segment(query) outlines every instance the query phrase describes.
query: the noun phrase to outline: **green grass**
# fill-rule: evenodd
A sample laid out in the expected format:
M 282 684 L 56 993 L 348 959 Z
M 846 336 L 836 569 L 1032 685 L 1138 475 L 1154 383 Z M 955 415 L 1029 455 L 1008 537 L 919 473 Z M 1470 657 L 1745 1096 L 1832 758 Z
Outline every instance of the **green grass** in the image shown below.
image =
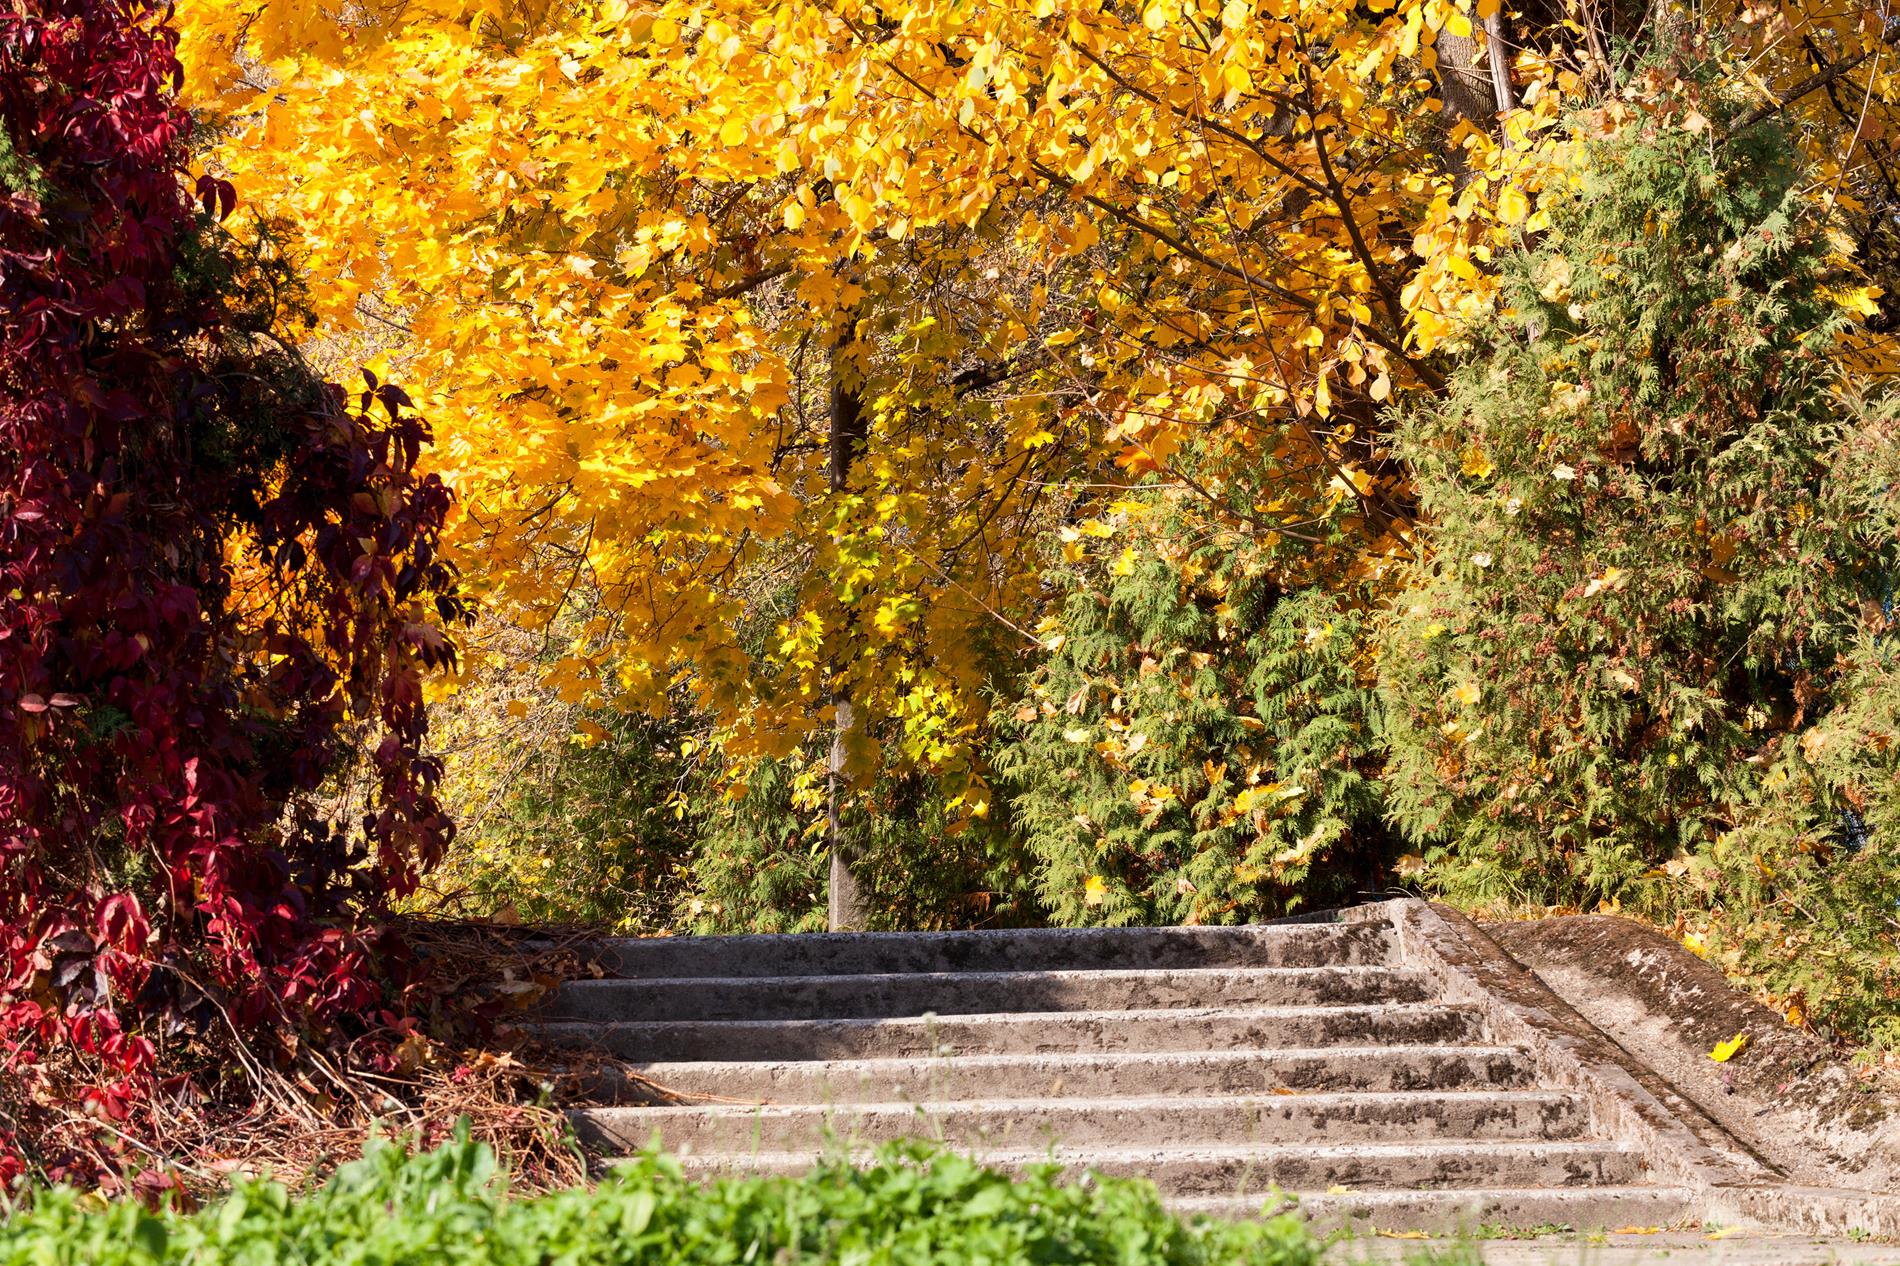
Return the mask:
M 1099 1178 L 1083 1186 L 1062 1181 L 1053 1166 L 1018 1175 L 992 1172 L 964 1158 L 915 1144 L 892 1144 L 865 1170 L 830 1161 L 806 1177 L 693 1182 L 662 1154 L 644 1155 L 597 1186 L 512 1198 L 491 1151 L 462 1139 L 432 1153 L 411 1156 L 395 1143 L 379 1142 L 320 1187 L 298 1197 L 274 1182 L 245 1182 L 220 1202 L 190 1214 L 100 1203 L 70 1191 L 42 1192 L 0 1227 L 0 1266 L 633 1266 L 985 1266 L 1100 1263 L 1104 1266 L 1317 1266 L 1321 1246 L 1292 1216 L 1235 1223 L 1180 1220 L 1166 1211 L 1150 1183 Z

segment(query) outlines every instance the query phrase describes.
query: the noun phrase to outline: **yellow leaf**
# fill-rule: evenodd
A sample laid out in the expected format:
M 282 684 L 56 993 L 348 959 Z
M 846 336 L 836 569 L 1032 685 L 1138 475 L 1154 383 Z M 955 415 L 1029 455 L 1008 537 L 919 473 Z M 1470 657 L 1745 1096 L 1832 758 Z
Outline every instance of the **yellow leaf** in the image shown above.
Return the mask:
M 1626 574 L 1622 568 L 1610 567 L 1590 581 L 1585 587 L 1584 596 L 1591 597 L 1604 590 L 1621 587 Z
M 1541 16 L 1513 19 L 1528 40 L 1512 65 L 1526 100 L 1506 148 L 1482 126 L 1448 138 L 1468 156 L 1469 189 L 1452 189 L 1436 149 L 1429 30 L 1474 33 L 1473 0 L 1334 6 L 1263 0 L 1136 0 L 1132 3 L 906 1 L 875 23 L 844 22 L 825 5 L 700 5 L 614 0 L 532 7 L 533 23 L 498 1 L 330 5 L 279 0 L 194 0 L 180 12 L 190 107 L 216 116 L 207 151 L 308 262 L 319 337 L 373 342 L 431 402 L 435 463 L 468 494 L 452 546 L 502 627 L 559 625 L 574 566 L 543 545 L 583 541 L 589 584 L 640 599 L 582 638 L 560 681 L 523 683 L 521 716 L 540 718 L 540 692 L 578 706 L 601 694 L 605 664 L 641 664 L 626 707 L 636 713 L 688 681 L 741 756 L 788 752 L 830 724 L 809 702 L 850 681 L 868 751 L 948 775 L 974 815 L 989 714 L 979 632 L 993 618 L 1035 629 L 1049 596 L 1035 578 L 1053 522 L 1024 491 L 1053 469 L 1119 465 L 1131 480 L 1164 471 L 1202 419 L 1334 416 L 1319 456 L 1275 450 L 1278 423 L 1216 437 L 1268 472 L 1285 499 L 1257 511 L 1292 531 L 1335 498 L 1411 493 L 1402 473 L 1350 464 L 1370 436 L 1342 393 L 1383 405 L 1409 384 L 1387 357 L 1429 352 L 1497 312 L 1499 221 L 1564 184 L 1572 160 L 1558 122 L 1573 104 L 1546 56 Z M 849 492 L 812 511 L 825 457 L 784 432 L 850 311 L 860 311 L 868 440 Z M 1319 133 L 1393 280 L 1408 276 L 1394 304 L 1338 217 L 1291 213 L 1276 151 L 1306 167 Z M 824 576 L 812 589 L 863 601 L 863 620 L 799 609 L 755 655 L 746 631 L 781 550 Z M 1311 557 L 1313 580 L 1383 573 L 1410 524 L 1353 524 Z M 1299 82 L 1312 90 L 1283 121 L 1238 104 Z M 1088 564 L 1109 526 L 1063 531 L 1062 557 Z M 1149 545 L 1100 548 L 1102 570 L 1153 565 Z M 1068 422 L 1074 383 L 1112 416 L 1099 427 Z M 1008 375 L 990 391 L 932 391 L 989 365 Z M 236 85 L 251 63 L 271 72 L 267 111 Z M 358 299 L 404 313 L 365 339 Z M 1138 94 L 1106 90 L 1099 69 L 1127 66 Z M 1150 240 L 1107 209 L 1124 207 L 1170 233 Z M 1050 198 L 1049 175 L 1085 182 L 1082 198 Z M 1254 302 L 1258 281 L 1288 289 L 1289 304 Z M 940 548 L 973 532 L 986 544 L 961 558 Z M 1115 538 L 1138 540 L 1133 514 L 1113 513 Z M 1793 82 L 1792 64 L 1762 66 L 1764 82 Z M 1059 257 L 1076 270 L 1058 281 L 1042 264 Z M 1049 366 L 1008 351 L 1040 343 Z M 923 311 L 964 314 L 924 328 Z
M 1709 1053 L 1709 1057 L 1716 1062 L 1725 1063 L 1732 1059 L 1749 1045 L 1750 1039 L 1747 1033 L 1738 1033 L 1732 1038 L 1717 1044 Z
M 1468 707 L 1477 704 L 1481 697 L 1481 690 L 1475 683 L 1467 682 L 1459 684 L 1452 692 L 1452 697 L 1459 705 Z
M 1093 907 L 1102 905 L 1107 897 L 1106 885 L 1101 875 L 1089 875 L 1086 880 L 1084 886 L 1084 900 L 1087 905 Z
M 1821 293 L 1847 312 L 1862 316 L 1878 315 L 1879 309 L 1875 300 L 1883 293 L 1880 288 L 1871 286 L 1849 288 L 1839 288 L 1821 287 Z
M 1466 448 L 1462 456 L 1460 468 L 1464 475 L 1474 478 L 1486 478 L 1494 472 L 1495 466 L 1481 447 L 1474 445 Z

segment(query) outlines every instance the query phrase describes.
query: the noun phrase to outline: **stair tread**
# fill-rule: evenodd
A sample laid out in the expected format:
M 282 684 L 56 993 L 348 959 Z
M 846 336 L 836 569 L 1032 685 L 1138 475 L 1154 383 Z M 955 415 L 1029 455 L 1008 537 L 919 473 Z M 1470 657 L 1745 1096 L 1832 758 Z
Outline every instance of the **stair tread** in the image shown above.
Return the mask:
M 1304 936 L 1319 930 L 1335 936 L 1370 930 L 1389 932 L 1393 925 L 1388 918 L 1370 918 L 1344 922 L 1292 922 L 1187 926 L 1129 926 L 1115 927 L 963 929 L 937 932 L 898 931 L 755 933 L 666 937 L 603 937 L 591 943 L 616 947 L 670 944 L 771 947 L 792 943 L 815 945 L 843 945 L 940 941 L 1032 939 L 1153 938 L 1201 939 L 1262 934 Z
M 677 1068 L 709 1074 L 725 1069 L 792 1068 L 870 1074 L 893 1072 L 951 1062 L 967 1068 L 1014 1066 L 1030 1063 L 1068 1062 L 1083 1065 L 1132 1065 L 1190 1060 L 1225 1063 L 1288 1061 L 1305 1058 L 1350 1060 L 1392 1056 L 1496 1058 L 1525 1057 L 1523 1050 L 1503 1044 L 1440 1044 L 1288 1047 L 1247 1050 L 1135 1051 L 1033 1053 L 969 1053 L 805 1060 L 623 1061 L 630 1070 L 645 1074 Z
M 1287 1199 L 1298 1199 L 1303 1205 L 1320 1201 L 1350 1201 L 1380 1204 L 1398 1204 L 1423 1197 L 1462 1202 L 1515 1196 L 1530 1192 L 1572 1203 L 1620 1197 L 1662 1197 L 1688 1200 L 1696 1195 L 1694 1189 L 1670 1184 L 1608 1184 L 1601 1186 L 1513 1186 L 1458 1188 L 1352 1188 L 1342 1191 L 1311 1192 L 1289 1191 L 1282 1193 Z M 1263 1204 L 1274 1203 L 1274 1197 L 1260 1194 L 1172 1197 L 1167 1202 L 1177 1211 L 1191 1213 L 1247 1205 L 1256 1210 Z
M 917 1102 L 1064 1096 L 1251 1095 L 1290 1090 L 1298 1093 L 1528 1088 L 1535 1080 L 1532 1059 L 1518 1048 L 1484 1045 L 1397 1045 L 1179 1051 L 1066 1051 L 1007 1053 L 921 1053 L 863 1058 L 724 1060 L 622 1060 L 595 1071 L 582 1102 L 638 1106 L 699 1098 L 732 1102 L 829 1103 Z
M 1313 1144 L 1304 1142 L 1176 1145 L 1065 1145 L 1059 1142 L 1036 1148 L 951 1148 L 955 1153 L 972 1155 L 990 1165 L 1032 1164 L 1052 1160 L 1069 1165 L 1154 1160 L 1239 1160 L 1293 1156 L 1316 1158 L 1403 1157 L 1444 1154 L 1466 1155 L 1476 1150 L 1488 1156 L 1505 1155 L 1532 1158 L 1543 1155 L 1639 1156 L 1636 1145 L 1612 1139 L 1545 1140 L 1499 1140 L 1475 1138 L 1447 1138 L 1388 1143 Z M 806 1163 L 839 1150 L 835 1147 L 776 1150 L 695 1151 L 686 1158 L 695 1161 L 742 1160 L 762 1165 Z M 844 1150 L 853 1155 L 873 1153 L 877 1145 L 848 1145 Z
M 1381 966 L 1318 966 L 942 972 L 583 980 L 567 984 L 544 1009 L 548 1017 L 605 1021 L 617 1019 L 862 1018 L 979 1014 L 1014 1011 L 1073 1011 L 1103 1008 L 1167 1011 L 1207 1005 L 1316 1005 L 1429 999 L 1431 978 L 1419 970 Z
M 1330 1004 L 1216 1005 L 1190 1007 L 1084 1010 L 1004 1011 L 947 1014 L 936 1018 L 961 1024 L 988 1021 L 1018 1024 L 1050 1019 L 1113 1022 L 1164 1018 L 1174 1021 L 1228 1017 L 1265 1020 L 1292 1019 L 1359 1013 L 1415 1015 L 1435 1011 L 1472 1014 L 1480 1010 L 1472 1004 L 1451 1001 L 1334 1003 Z M 530 1020 L 527 1029 L 561 1035 L 573 1031 L 595 1032 L 622 1027 L 650 1029 L 657 1025 L 725 1026 L 730 1029 L 831 1026 L 914 1025 L 931 1023 L 931 1015 L 905 1016 L 771 1017 L 751 1019 L 615 1020 L 601 1021 L 566 1019 Z M 711 985 L 711 980 L 692 982 Z
M 1178 1215 L 1237 1219 L 1287 1211 L 1297 1203 L 1299 1216 L 1316 1232 L 1385 1229 L 1427 1230 L 1452 1236 L 1467 1235 L 1483 1224 L 1524 1229 L 1566 1225 L 1582 1229 L 1605 1229 L 1648 1223 L 1664 1226 L 1696 1221 L 1697 1191 L 1674 1185 L 1607 1184 L 1599 1186 L 1496 1186 L 1399 1189 L 1353 1188 L 1343 1191 L 1297 1191 L 1164 1197 L 1165 1203 Z
M 1582 1098 L 1573 1092 L 1550 1089 L 1486 1090 L 1334 1091 L 1275 1094 L 1271 1092 L 1220 1096 L 1180 1095 L 1011 1098 L 909 1102 L 895 1100 L 847 1104 L 737 1103 L 662 1105 L 606 1105 L 574 1109 L 581 1114 L 622 1116 L 700 1113 L 717 1116 L 749 1118 L 758 1114 L 803 1115 L 928 1114 L 934 1112 L 971 1113 L 1039 1108 L 1053 1111 L 1118 1109 L 1132 1112 L 1148 1109 L 1195 1107 L 1214 1109 L 1224 1106 L 1300 1104 L 1317 1107 L 1383 1103 L 1416 1104 L 1421 1100 L 1440 1099 L 1456 1102 L 1577 1103 Z
M 1484 1040 L 1482 1009 L 1465 1003 L 1370 1001 L 1334 1004 L 1283 1003 L 1194 1006 L 1154 1009 L 1018 1010 L 906 1016 L 601 1019 L 539 1018 L 525 1026 L 548 1042 L 606 1050 L 622 1060 L 661 1063 L 756 1061 L 811 1062 L 824 1059 L 933 1057 L 945 1054 L 1182 1053 L 1300 1049 L 1337 1043 L 1358 1047 L 1372 1041 L 1405 1047 Z
M 1203 980 L 1237 977 L 1264 979 L 1335 976 L 1354 979 L 1384 977 L 1407 981 L 1422 979 L 1424 974 L 1416 969 L 1382 964 L 1326 964 L 1307 966 L 1221 966 L 1141 968 L 1084 968 L 909 972 L 829 973 L 711 977 L 686 976 L 658 977 L 607 977 L 569 981 L 562 987 L 587 991 L 633 991 L 643 988 L 732 988 L 757 991 L 824 984 L 866 989 L 889 983 L 917 984 L 973 981 L 1000 984 L 1013 982 L 1128 981 L 1160 979 Z
M 826 973 L 848 975 L 880 971 L 926 971 L 942 965 L 964 970 L 982 963 L 1012 958 L 1042 959 L 1048 966 L 1098 964 L 1113 967 L 1117 960 L 1163 966 L 1186 959 L 1280 956 L 1384 960 L 1396 951 L 1393 926 L 1388 920 L 1369 920 L 1347 924 L 1308 923 L 1183 927 L 988 929 L 922 933 L 810 933 L 692 937 L 605 938 L 592 942 L 589 948 L 613 970 L 631 974 L 659 965 L 663 974 L 705 977 L 724 975 L 766 976 L 783 974 L 788 961 L 823 969 Z

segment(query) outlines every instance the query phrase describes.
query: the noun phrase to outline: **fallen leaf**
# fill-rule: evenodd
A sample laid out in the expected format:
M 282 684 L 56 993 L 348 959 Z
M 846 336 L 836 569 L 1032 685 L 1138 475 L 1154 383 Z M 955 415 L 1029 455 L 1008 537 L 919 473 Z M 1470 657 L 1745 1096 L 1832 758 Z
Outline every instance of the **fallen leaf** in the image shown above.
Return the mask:
M 1404 1240 L 1421 1240 L 1430 1238 L 1430 1233 L 1422 1230 L 1406 1230 L 1402 1231 L 1386 1230 L 1380 1230 L 1376 1233 L 1381 1237 Z
M 1711 1241 L 1724 1239 L 1734 1235 L 1746 1234 L 1746 1228 L 1739 1226 L 1729 1226 L 1709 1234 L 1706 1238 Z
M 1624 1235 L 1653 1235 L 1661 1233 L 1662 1228 L 1654 1226 L 1646 1227 L 1630 1226 L 1615 1229 L 1611 1234 Z
M 1732 1038 L 1718 1044 L 1709 1052 L 1709 1057 L 1716 1062 L 1725 1063 L 1748 1047 L 1750 1039 L 1747 1033 L 1738 1033 Z

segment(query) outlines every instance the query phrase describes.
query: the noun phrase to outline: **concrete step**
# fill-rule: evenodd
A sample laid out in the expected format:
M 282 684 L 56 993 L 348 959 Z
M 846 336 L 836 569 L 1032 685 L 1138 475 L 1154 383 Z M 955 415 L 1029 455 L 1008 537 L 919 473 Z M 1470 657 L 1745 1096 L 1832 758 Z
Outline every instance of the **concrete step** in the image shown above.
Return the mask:
M 612 973 L 629 978 L 683 978 L 1128 969 L 1148 970 L 1217 967 L 1376 966 L 1393 962 L 1396 946 L 1389 923 L 1369 921 L 1351 924 L 1306 924 L 1211 927 L 1039 929 L 916 933 L 772 935 L 614 939 L 600 943 L 600 959 Z
M 1483 1020 L 1477 1008 L 1462 1005 L 1406 1003 L 1301 1007 L 1226 1008 L 1194 1007 L 1157 1011 L 1118 1011 L 812 1020 L 644 1020 L 637 1022 L 553 1022 L 533 1026 L 546 1041 L 594 1048 L 615 1057 L 633 1062 L 861 1059 L 968 1053 L 983 1054 L 1254 1051 L 1339 1046 L 1470 1043 L 1484 1040 Z
M 1601 1186 L 1597 1187 L 1445 1189 L 1425 1191 L 1371 1191 L 1297 1196 L 1297 1210 L 1316 1233 L 1394 1231 L 1420 1231 L 1446 1235 L 1473 1234 L 1481 1229 L 1520 1230 L 1568 1227 L 1579 1233 L 1631 1227 L 1671 1227 L 1698 1220 L 1696 1194 L 1685 1188 L 1658 1186 Z M 1178 1198 L 1169 1202 L 1178 1213 L 1224 1218 L 1248 1218 L 1285 1210 L 1295 1201 L 1253 1194 Z M 1549 1257 L 1552 1262 L 1578 1262 L 1577 1249 L 1569 1244 Z M 1356 1255 L 1346 1251 L 1339 1260 L 1356 1261 Z
M 696 1099 L 801 1104 L 938 1102 L 982 1098 L 1031 1098 L 1070 1095 L 1089 1098 L 1270 1093 L 1282 1089 L 1307 1092 L 1514 1089 L 1530 1085 L 1531 1071 L 1521 1052 L 1509 1047 L 1396 1045 L 1285 1050 L 1033 1055 L 970 1055 L 834 1061 L 710 1061 L 637 1064 L 611 1070 L 596 1096 L 607 1103 L 689 1103 Z
M 1402 1136 L 1414 1140 L 1575 1140 L 1588 1125 L 1588 1110 L 1577 1096 L 1558 1092 L 1489 1090 L 1450 1092 L 1357 1092 L 1249 1097 L 1152 1097 L 992 1099 L 926 1104 L 797 1105 L 589 1108 L 569 1114 L 585 1145 L 630 1152 L 657 1141 L 670 1152 L 701 1153 L 816 1151 L 830 1141 L 873 1144 L 904 1138 L 926 1139 L 961 1148 L 1110 1147 L 1135 1143 L 1154 1148 L 1192 1148 L 1212 1142 L 1223 1144 L 1374 1143 Z
M 974 1149 L 972 1155 L 987 1165 L 1009 1171 L 1052 1162 L 1069 1171 L 1147 1178 L 1167 1197 L 1230 1196 L 1281 1190 L 1322 1192 L 1336 1186 L 1388 1189 L 1621 1186 L 1635 1183 L 1642 1168 L 1638 1153 L 1630 1145 L 1591 1141 L 1438 1140 L 1389 1144 L 1295 1145 L 1244 1144 L 1167 1147 L 1058 1147 L 1038 1149 Z M 680 1158 L 689 1175 L 756 1173 L 795 1174 L 807 1171 L 820 1156 L 815 1149 L 705 1153 Z
M 971 972 L 837 976 L 744 977 L 576 981 L 564 986 L 544 1017 L 548 1019 L 597 1021 L 870 1018 L 991 1013 L 1355 1004 L 1424 1001 L 1431 996 L 1431 984 L 1422 972 L 1381 967 L 1317 967 L 1313 968 L 1230 968 L 1029 972 Z

